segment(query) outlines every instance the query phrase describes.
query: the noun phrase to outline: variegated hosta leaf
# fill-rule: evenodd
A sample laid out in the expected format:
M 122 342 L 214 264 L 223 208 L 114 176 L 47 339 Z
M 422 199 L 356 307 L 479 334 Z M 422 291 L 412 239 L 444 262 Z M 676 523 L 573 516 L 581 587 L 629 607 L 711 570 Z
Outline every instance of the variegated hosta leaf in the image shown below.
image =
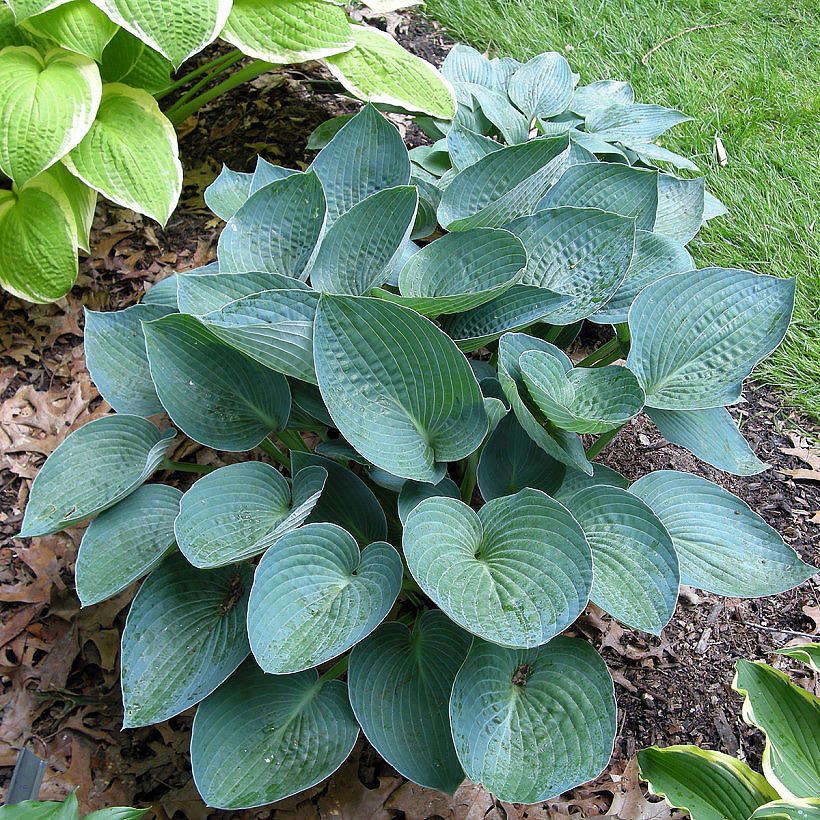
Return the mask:
M 703 219 L 704 207 L 704 178 L 688 179 L 681 179 L 669 174 L 661 173 L 658 177 L 658 203 L 653 231 L 658 234 L 667 236 L 682 243 L 688 243 L 700 229 Z
M 555 350 L 550 352 L 534 350 L 523 353 L 519 358 L 519 366 L 523 380 L 533 401 L 550 421 L 562 429 L 586 433 L 601 433 L 621 426 L 641 411 L 645 397 L 633 374 L 625 367 L 614 365 L 597 368 L 566 368 L 566 362 L 554 355 Z
M 100 64 L 100 73 L 103 84 L 123 81 L 135 67 L 147 47 L 141 40 L 123 28 L 119 28 L 104 50 Z
M 164 225 L 175 207 L 182 187 L 182 169 L 179 161 L 176 134 L 170 122 L 160 110 L 156 101 L 148 92 L 119 83 L 112 83 L 103 87 L 102 97 L 96 118 L 89 131 L 64 160 L 70 171 L 91 187 L 118 204 L 145 214 Z
M 774 652 L 777 654 L 784 655 L 801 661 L 811 666 L 815 673 L 820 672 L 820 643 L 815 642 L 794 645 L 785 647 Z
M 657 105 L 633 103 L 623 104 L 616 102 L 604 107 L 593 108 L 586 117 L 586 130 L 610 142 L 621 142 L 629 145 L 633 142 L 650 142 L 675 125 L 691 120 L 691 118 L 674 109 L 669 109 Z
M 51 49 L 44 56 L 30 46 L 9 46 L 0 52 L 0 109 L 4 113 L 0 125 L 0 171 L 12 179 L 18 188 L 61 158 L 81 141 L 91 127 L 99 108 L 102 90 L 98 68 L 92 59 L 60 48 Z
M 646 503 L 626 490 L 612 486 L 601 485 L 584 488 L 564 502 L 582 527 L 592 552 L 594 574 L 590 600 L 626 625 L 658 635 L 672 617 L 677 601 L 680 575 L 677 555 L 671 539 L 660 520 Z
M 627 365 L 635 374 L 645 392 L 647 406 L 670 410 L 683 409 L 692 410 L 733 404 L 740 399 L 742 382 L 752 369 L 782 341 L 789 323 L 794 302 L 795 280 L 723 268 L 707 268 L 666 277 L 649 285 L 638 294 L 629 313 L 631 344 Z
M 400 490 L 397 504 L 400 521 L 404 525 L 410 512 L 424 500 L 433 497 L 447 497 L 460 500 L 460 490 L 457 484 L 447 476 L 435 485 L 411 480 L 405 481 Z
M 195 785 L 207 805 L 230 810 L 255 807 L 279 800 L 306 789 L 332 774 L 349 755 L 358 737 L 359 729 L 349 703 L 346 685 L 338 680 L 319 684 L 316 670 L 281 676 L 264 674 L 250 658 L 221 686 L 199 706 L 194 720 L 191 742 L 191 759 Z
M 231 10 L 221 36 L 245 54 L 267 62 L 281 64 L 296 63 L 317 59 L 351 49 L 355 45 L 344 9 L 335 3 L 322 0 L 233 0 Z
M 290 411 L 290 392 L 285 377 L 266 368 L 220 341 L 209 329 L 193 317 L 181 313 L 142 324 L 151 374 L 160 400 L 168 413 L 188 436 L 201 443 L 216 449 L 239 451 L 255 448 L 270 431 L 284 430 Z
M 291 485 L 273 466 L 262 462 L 248 461 L 222 467 L 202 477 L 184 494 L 174 528 L 179 549 L 193 565 L 202 568 L 218 567 L 257 555 L 303 523 L 317 503 L 327 478 L 327 473 L 322 467 L 308 467 L 295 474 Z
M 142 89 L 153 95 L 171 85 L 171 63 L 162 55 L 153 49 L 146 46 L 130 71 L 122 79 L 122 83 Z
M 26 34 L 24 29 L 17 25 L 14 14 L 10 6 L 3 3 L 0 7 L 0 49 L 10 46 L 21 46 L 30 45 L 30 39 Z
M 249 173 L 233 171 L 223 164 L 221 171 L 209 186 L 205 187 L 204 198 L 207 206 L 221 219 L 227 222 L 249 198 L 251 182 L 253 175 Z
M 351 651 L 348 678 L 350 699 L 353 710 L 368 739 L 387 762 L 415 783 L 452 794 L 465 777 L 456 755 L 449 723 L 449 699 L 454 679 L 471 645 L 472 637 L 454 624 L 439 610 L 426 610 L 419 615 L 411 631 L 405 625 L 392 621 L 383 624 Z
M 572 99 L 574 86 L 572 71 L 566 59 L 558 52 L 548 52 L 534 57 L 516 70 L 509 81 L 508 90 L 509 97 L 527 117 L 531 121 L 536 117 L 548 118 L 564 112 Z
M 25 21 L 24 28 L 38 36 L 45 38 L 70 51 L 84 55 L 99 62 L 106 46 L 119 28 L 103 12 L 88 0 L 71 0 Z
M 566 505 L 570 498 L 584 488 L 602 485 L 617 487 L 627 489 L 630 484 L 629 480 L 616 471 L 604 465 L 595 463 L 593 467 L 593 475 L 588 475 L 578 470 L 567 470 L 563 481 L 558 489 L 552 495 L 557 500 Z
M 536 804 L 596 777 L 608 763 L 616 733 L 616 709 L 613 684 L 605 664 L 596 651 L 584 641 L 559 636 L 540 648 L 527 650 L 504 648 L 476 639 L 455 680 L 450 702 L 450 716 L 457 755 L 469 778 L 503 801 Z
M 743 501 L 717 485 L 701 477 L 676 471 L 657 471 L 644 476 L 630 487 L 630 491 L 644 500 L 661 520 L 672 539 L 679 557 L 682 583 L 721 595 L 733 597 L 753 597 L 777 594 L 796 586 L 816 573 L 817 569 L 804 563 L 790 546 Z
M 478 385 L 466 359 L 447 336 L 426 319 L 403 307 L 372 298 L 323 295 L 319 302 L 314 331 L 314 356 L 320 391 L 338 430 L 363 457 L 395 475 L 436 484 L 443 476 L 448 462 L 463 458 L 478 448 L 487 432 L 487 419 Z
M 820 820 L 820 798 L 793 798 L 773 801 L 758 808 L 749 820 L 763 820 L 763 818 L 773 818 L 773 820 Z
M 91 522 L 82 539 L 75 566 L 76 588 L 82 607 L 94 604 L 113 596 L 155 567 L 174 544 L 174 520 L 179 513 L 181 493 L 177 488 L 159 484 L 149 484 L 140 487 L 123 500 L 103 512 Z
M 12 11 L 15 18 L 18 24 L 30 17 L 41 13 L 60 5 L 64 0 L 6 0 L 6 4 Z
M 521 427 L 513 413 L 504 416 L 490 435 L 482 450 L 477 471 L 477 481 L 482 496 L 486 501 L 513 494 L 527 487 L 539 490 L 552 496 L 563 480 L 566 470 L 565 466 L 539 449 L 532 446 L 532 440 Z
M 36 184 L 36 180 L 43 180 L 50 177 L 56 182 L 69 202 L 70 208 L 73 215 L 77 233 L 76 243 L 79 248 L 86 253 L 90 253 L 89 239 L 97 198 L 97 192 L 70 173 L 63 163 L 57 162 L 31 182 Z
M 558 207 L 545 209 L 513 221 L 506 227 L 520 239 L 527 251 L 528 261 L 522 283 L 549 289 L 571 297 L 571 301 L 553 314 L 550 321 L 555 324 L 569 324 L 597 312 L 617 291 L 629 269 L 635 245 L 635 220 L 593 208 Z
M 483 638 L 503 646 L 534 647 L 545 643 L 572 623 L 586 606 L 592 581 L 592 558 L 583 532 L 566 508 L 538 490 L 524 489 L 513 495 L 495 498 L 477 512 L 459 500 L 441 497 L 424 500 L 407 516 L 402 543 L 409 570 L 427 595 L 460 626 Z
M 256 570 L 248 611 L 248 631 L 252 652 L 263 670 L 278 675 L 301 671 L 316 666 L 341 654 L 374 630 L 390 611 L 401 588 L 403 568 L 400 556 L 392 546 L 384 542 L 375 542 L 360 550 L 355 538 L 342 528 L 328 522 L 307 525 L 287 535 L 263 556 Z
M 179 274 L 176 279 L 178 308 L 180 312 L 194 315 L 198 317 L 216 312 L 224 307 L 245 297 L 265 291 L 287 289 L 309 290 L 308 286 L 299 279 L 277 273 L 248 271 L 239 273 L 231 272 L 209 271 L 205 269 L 196 269 L 184 274 Z
M 252 577 L 251 567 L 246 563 L 214 570 L 193 569 L 179 553 L 174 553 L 155 569 L 140 588 L 130 608 L 122 638 L 121 659 L 121 679 L 124 711 L 123 727 L 130 728 L 158 723 L 189 708 L 214 691 L 241 663 L 249 653 L 245 622 Z
M 405 50 L 387 33 L 369 26 L 350 25 L 350 34 L 356 44 L 352 49 L 325 59 L 325 63 L 332 74 L 354 95 L 367 102 L 394 105 L 412 111 L 419 111 L 444 120 L 452 119 L 456 111 L 455 96 L 451 86 L 431 64 Z
M 111 415 L 90 422 L 70 434 L 54 451 L 40 469 L 32 485 L 20 533 L 23 538 L 56 532 L 79 523 L 109 508 L 129 495 L 147 479 L 162 462 L 176 432 L 172 427 L 162 433 L 146 419 L 130 415 Z

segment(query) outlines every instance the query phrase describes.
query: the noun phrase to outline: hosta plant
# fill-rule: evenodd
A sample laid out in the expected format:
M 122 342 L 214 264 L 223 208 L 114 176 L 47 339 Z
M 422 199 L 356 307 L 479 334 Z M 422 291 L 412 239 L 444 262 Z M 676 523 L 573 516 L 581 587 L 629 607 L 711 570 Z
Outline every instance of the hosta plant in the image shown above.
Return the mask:
M 229 810 L 273 802 L 327 778 L 348 756 L 360 731 L 399 772 L 419 784 L 451 793 L 466 775 L 506 801 L 538 802 L 597 775 L 609 760 L 616 729 L 614 686 L 603 661 L 588 642 L 565 633 L 591 600 L 628 626 L 657 635 L 672 616 L 681 582 L 731 596 L 767 595 L 795 586 L 815 572 L 742 501 L 706 479 L 667 469 L 631 483 L 593 458 L 619 428 L 646 408 L 738 473 L 761 470 L 723 405 L 739 402 L 742 380 L 786 332 L 794 282 L 737 270 L 692 270 L 683 247 L 654 228 L 659 210 L 657 191 L 606 175 L 596 208 L 576 198 L 567 183 L 579 168 L 620 169 L 607 163 L 580 164 L 566 134 L 502 148 L 463 167 L 442 197 L 434 239 L 421 246 L 412 239 L 434 235 L 398 131 L 374 107 L 368 106 L 341 128 L 304 173 L 260 163 L 255 175 L 224 171 L 206 193 L 211 208 L 225 220 L 214 265 L 164 280 L 140 304 L 114 313 L 86 312 L 87 367 L 115 412 L 72 433 L 48 459 L 32 485 L 21 534 L 35 537 L 90 519 L 75 566 L 81 603 L 97 603 L 148 573 L 132 604 L 122 638 L 122 690 L 126 728 L 164 720 L 198 703 L 191 744 L 194 780 L 206 803 Z M 615 339 L 575 366 L 565 351 L 585 318 L 602 312 L 614 297 Z M 247 457 L 220 468 L 166 460 L 177 430 L 198 443 Z M 186 492 L 150 479 L 156 469 L 204 472 Z M 173 428 L 145 418 L 165 411 Z
M 76 794 L 72 793 L 64 802 L 29 800 L 18 803 L 0 806 L 0 820 L 80 820 L 79 808 Z M 85 815 L 82 820 L 137 820 L 149 811 L 148 809 L 138 809 L 127 807 L 113 807 L 95 811 Z
M 820 699 L 791 682 L 785 674 L 764 663 L 738 660 L 732 687 L 744 696 L 742 718 L 765 733 L 766 743 L 762 760 L 763 776 L 733 756 L 688 745 L 643 749 L 638 754 L 641 777 L 649 782 L 650 790 L 664 797 L 670 805 L 686 810 L 693 820 L 762 820 L 767 817 L 782 820 L 820 820 Z M 810 643 L 785 648 L 777 652 L 808 663 L 816 674 L 820 669 L 820 643 Z
M 281 64 L 321 59 L 347 92 L 362 99 L 451 118 L 456 108 L 451 87 L 431 65 L 405 51 L 388 35 L 372 27 L 351 24 L 343 7 L 330 0 L 184 0 L 131 3 L 117 0 L 4 0 L 0 6 L 0 287 L 30 301 L 48 302 L 65 294 L 77 278 L 77 247 L 86 251 L 97 193 L 164 224 L 176 205 L 183 181 L 174 126 L 206 101 Z M 237 47 L 171 82 L 170 72 L 218 37 Z M 158 103 L 173 91 L 188 88 L 164 113 Z M 255 59 L 233 72 L 233 67 L 246 55 Z M 372 0 L 378 10 L 390 4 Z

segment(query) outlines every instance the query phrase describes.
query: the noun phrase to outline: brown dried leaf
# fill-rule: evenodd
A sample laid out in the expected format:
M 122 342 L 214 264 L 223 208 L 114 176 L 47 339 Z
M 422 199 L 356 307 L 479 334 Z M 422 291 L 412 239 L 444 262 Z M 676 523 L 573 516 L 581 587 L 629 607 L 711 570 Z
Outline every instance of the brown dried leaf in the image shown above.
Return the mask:
M 683 813 L 677 811 L 664 802 L 652 803 L 647 800 L 640 786 L 637 758 L 632 758 L 627 765 L 617 787 L 609 813 L 605 816 L 622 820 L 671 820 L 671 818 L 684 817 Z

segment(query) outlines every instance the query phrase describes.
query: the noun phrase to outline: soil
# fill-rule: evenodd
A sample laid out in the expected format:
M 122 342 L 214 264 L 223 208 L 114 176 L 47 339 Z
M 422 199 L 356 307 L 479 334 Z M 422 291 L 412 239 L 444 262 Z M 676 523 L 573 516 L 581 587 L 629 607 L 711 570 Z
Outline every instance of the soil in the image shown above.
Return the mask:
M 101 605 L 81 610 L 72 587 L 72 570 L 81 530 L 30 540 L 15 539 L 30 483 L 43 459 L 71 430 L 109 411 L 85 373 L 82 343 L 82 309 L 115 310 L 136 302 L 152 284 L 173 272 L 205 264 L 213 258 L 221 223 L 206 208 L 201 194 L 223 162 L 236 170 L 251 170 L 258 152 L 277 164 L 305 168 L 307 136 L 325 118 L 357 109 L 355 105 L 331 95 L 310 95 L 296 70 L 222 97 L 179 128 L 186 184 L 180 206 L 164 229 L 108 202 L 99 202 L 94 225 L 91 256 L 83 260 L 77 286 L 55 305 L 31 306 L 5 294 L 0 299 L 0 592 L 4 604 L 0 621 L 0 784 L 5 785 L 18 750 L 25 744 L 49 762 L 41 798 L 60 799 L 77 786 L 82 808 L 154 804 L 158 818 L 263 817 L 286 818 L 532 818 L 616 814 L 626 820 L 670 816 L 644 803 L 627 763 L 637 749 L 650 744 L 694 743 L 740 756 L 758 766 L 763 738 L 740 720 L 740 698 L 729 688 L 736 657 L 774 660 L 771 651 L 792 639 L 820 635 L 820 581 L 816 578 L 787 593 L 758 600 L 727 599 L 683 588 L 675 617 L 659 639 L 628 631 L 591 606 L 574 627 L 598 645 L 615 677 L 621 724 L 610 768 L 597 781 L 550 802 L 547 808 L 502 806 L 476 787 L 464 786 L 452 799 L 407 783 L 361 741 L 350 760 L 329 781 L 272 809 L 227 814 L 204 808 L 193 789 L 187 750 L 193 710 L 155 727 L 120 732 L 121 708 L 117 668 L 118 638 L 134 588 Z M 664 443 L 646 418 L 635 419 L 602 454 L 601 460 L 633 480 L 654 469 L 688 470 L 718 483 L 740 496 L 787 540 L 807 562 L 819 563 L 820 482 L 791 477 L 782 471 L 806 468 L 805 457 L 817 458 L 818 425 L 786 409 L 774 390 L 749 384 L 741 427 L 756 453 L 773 468 L 759 476 L 738 479 L 707 466 L 677 446 Z M 438 64 L 449 46 L 437 28 L 421 18 L 387 15 L 387 24 L 408 48 Z M 230 458 L 189 443 L 181 445 L 174 455 L 219 464 Z M 413 144 L 424 141 L 417 129 L 407 129 L 404 136 Z M 778 660 L 778 666 L 797 673 L 800 664 Z

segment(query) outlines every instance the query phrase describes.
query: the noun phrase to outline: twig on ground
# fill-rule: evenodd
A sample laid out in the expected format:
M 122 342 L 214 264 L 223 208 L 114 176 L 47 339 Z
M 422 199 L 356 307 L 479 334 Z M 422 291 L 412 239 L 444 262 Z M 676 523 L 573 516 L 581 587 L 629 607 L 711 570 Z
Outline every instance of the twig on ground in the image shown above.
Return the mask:
M 673 40 L 696 31 L 722 27 L 729 25 L 728 21 L 722 23 L 701 25 L 690 27 L 666 38 L 654 46 L 642 56 L 640 61 L 642 65 L 647 66 L 650 55 L 663 46 Z
M 790 635 L 795 637 L 806 638 L 813 641 L 817 636 L 803 632 L 791 630 L 786 628 L 769 626 L 744 620 L 742 622 L 744 625 L 775 633 L 781 633 L 786 635 Z

